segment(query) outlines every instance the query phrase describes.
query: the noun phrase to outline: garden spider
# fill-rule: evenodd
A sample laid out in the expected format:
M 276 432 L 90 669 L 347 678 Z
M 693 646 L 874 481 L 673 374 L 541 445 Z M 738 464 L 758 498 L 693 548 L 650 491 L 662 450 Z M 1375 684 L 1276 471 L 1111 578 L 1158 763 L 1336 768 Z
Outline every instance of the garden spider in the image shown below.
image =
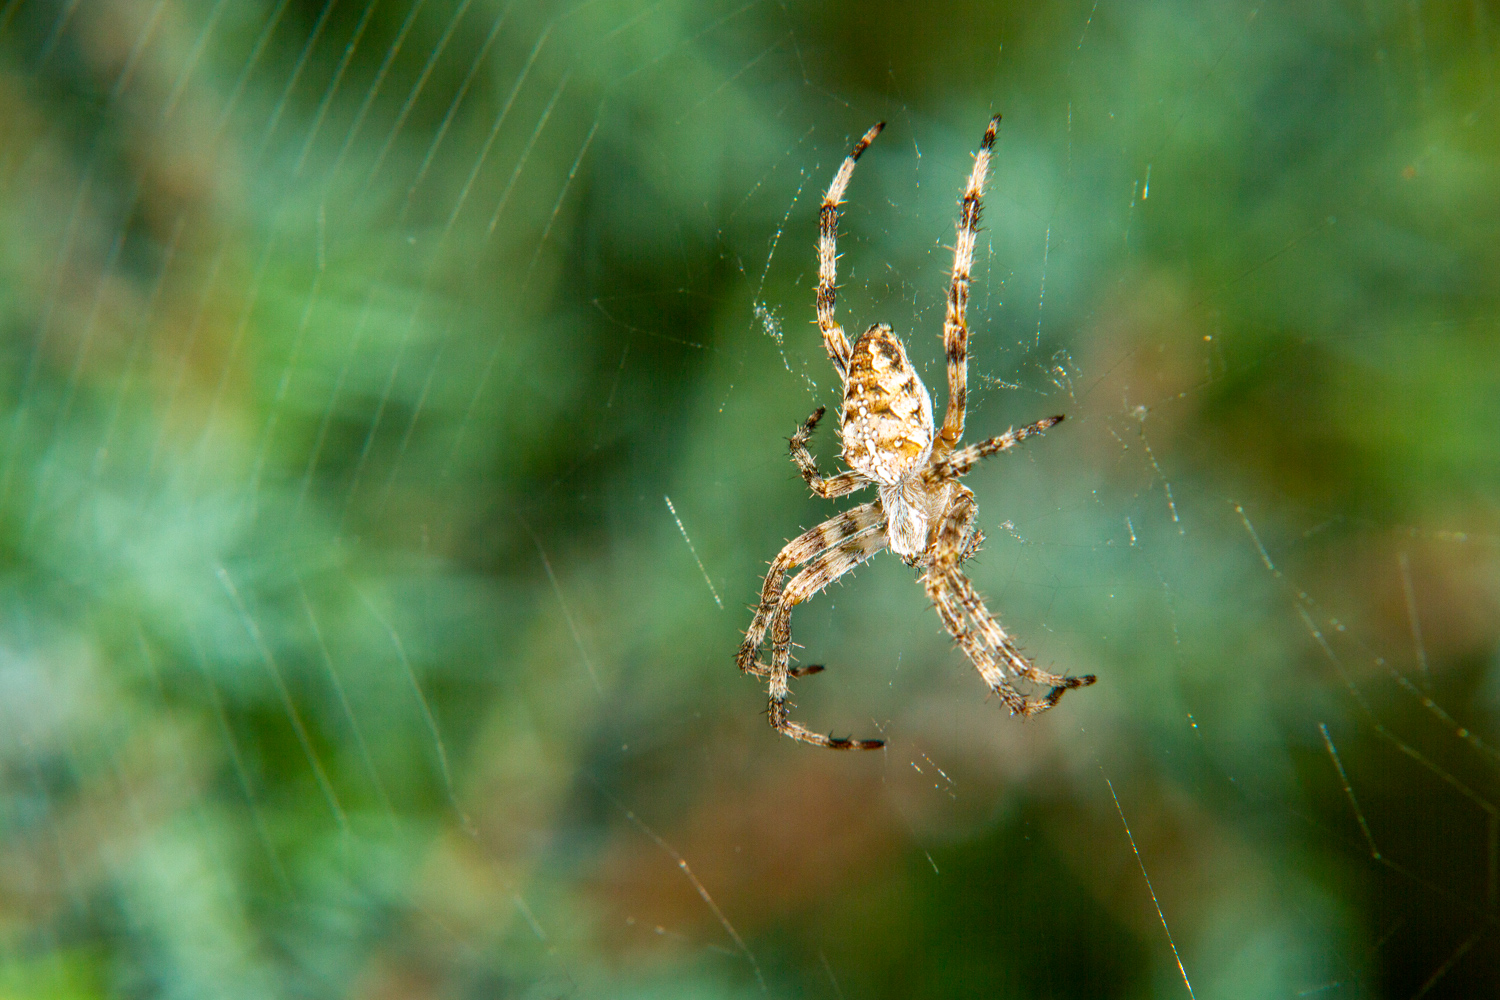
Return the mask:
M 966 311 L 983 188 L 1000 118 L 997 114 L 988 125 L 962 197 L 943 334 L 949 385 L 947 411 L 941 429 L 935 429 L 931 399 L 898 337 L 887 324 L 875 323 L 851 345 L 835 319 L 836 239 L 838 209 L 858 159 L 885 126 L 878 122 L 852 147 L 823 199 L 819 219 L 817 319 L 828 354 L 844 385 L 839 434 L 850 471 L 822 478 L 806 445 L 825 410 L 820 406 L 790 439 L 791 456 L 814 494 L 833 499 L 874 484 L 879 497 L 822 523 L 789 542 L 772 562 L 756 612 L 736 659 L 741 670 L 768 681 L 770 725 L 792 739 L 834 749 L 877 749 L 884 741 L 840 738 L 814 732 L 789 719 L 789 679 L 821 672 L 824 666 L 791 667 L 790 611 L 886 547 L 923 572 L 920 578 L 946 629 L 1013 714 L 1034 715 L 1054 706 L 1066 691 L 1095 683 L 1094 675 L 1072 677 L 1045 672 L 1028 660 L 994 617 L 959 566 L 979 550 L 985 535 L 975 528 L 977 509 L 972 492 L 957 481 L 982 459 L 1006 450 L 1064 420 L 1061 414 L 959 449 L 965 420 L 968 334 Z M 1049 689 L 1045 695 L 1022 696 L 1006 673 Z M 773 653 L 769 667 L 757 660 L 768 630 Z M 805 563 L 805 567 L 784 585 L 784 576 Z

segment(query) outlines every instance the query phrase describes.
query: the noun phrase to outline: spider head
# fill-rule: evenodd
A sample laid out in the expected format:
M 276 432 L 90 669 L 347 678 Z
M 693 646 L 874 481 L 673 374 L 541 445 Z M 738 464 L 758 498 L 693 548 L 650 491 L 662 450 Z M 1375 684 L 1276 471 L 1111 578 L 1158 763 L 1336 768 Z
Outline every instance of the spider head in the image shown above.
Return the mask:
M 931 453 L 935 433 L 930 395 L 909 360 L 902 342 L 887 324 L 874 324 L 854 343 L 845 386 L 840 435 L 847 464 L 880 485 L 893 486 L 915 476 L 926 464 Z

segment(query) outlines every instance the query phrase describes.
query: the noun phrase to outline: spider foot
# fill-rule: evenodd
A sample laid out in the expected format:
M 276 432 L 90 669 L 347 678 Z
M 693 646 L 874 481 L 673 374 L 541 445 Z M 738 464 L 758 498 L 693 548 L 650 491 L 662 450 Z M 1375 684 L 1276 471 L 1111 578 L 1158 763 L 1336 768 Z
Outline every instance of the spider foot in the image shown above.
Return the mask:
M 811 436 L 816 427 L 826 412 L 826 407 L 820 405 L 806 420 L 793 439 L 793 443 L 805 443 Z
M 1073 689 L 1092 685 L 1096 680 L 1095 675 L 1083 675 L 1076 677 L 1049 675 L 1045 682 L 1053 685 L 1045 696 L 1024 697 L 1012 689 L 997 692 L 1005 700 L 1012 715 L 1032 716 L 1042 713 L 1055 706 L 1066 692 Z
M 742 646 L 736 657 L 736 664 L 740 670 L 758 677 L 769 676 L 770 669 L 756 659 L 758 649 L 747 644 Z
M 801 742 L 836 750 L 873 750 L 882 748 L 885 744 L 883 740 L 868 740 L 826 735 L 812 731 L 787 718 L 787 702 L 773 698 L 769 713 L 771 725 L 785 736 Z
M 986 538 L 984 531 L 976 529 L 965 544 L 957 560 L 960 564 L 974 557 L 980 550 Z
M 830 736 L 826 738 L 827 742 L 820 744 L 833 749 L 872 750 L 883 748 L 885 744 L 883 740 L 857 740 L 850 738 L 842 738 Z
M 740 660 L 739 666 L 742 671 L 758 678 L 769 678 L 773 673 L 772 668 L 757 660 Z M 826 667 L 820 663 L 803 666 L 789 668 L 787 675 L 790 679 L 813 675 L 824 671 Z

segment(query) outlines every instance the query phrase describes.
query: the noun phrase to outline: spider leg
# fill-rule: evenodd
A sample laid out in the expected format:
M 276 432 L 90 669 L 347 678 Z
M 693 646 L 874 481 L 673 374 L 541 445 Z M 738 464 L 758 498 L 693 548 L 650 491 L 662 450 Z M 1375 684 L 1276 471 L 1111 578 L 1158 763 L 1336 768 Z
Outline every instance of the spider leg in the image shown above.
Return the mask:
M 988 686 L 1005 701 L 1012 714 L 1034 715 L 1053 707 L 1067 691 L 1095 683 L 1094 675 L 1071 677 L 1043 671 L 1023 655 L 1012 638 L 1004 630 L 959 566 L 979 532 L 972 531 L 977 512 L 971 492 L 961 486 L 939 531 L 937 547 L 940 554 L 929 564 L 923 578 L 924 586 L 946 628 L 975 665 Z M 1049 689 L 1043 696 L 1021 696 L 1006 675 L 1006 667 L 1017 677 Z M 1005 665 L 995 659 L 998 652 Z
M 1013 714 L 1027 714 L 1025 699 L 1010 683 L 1003 669 L 995 660 L 991 652 L 964 620 L 963 609 L 945 583 L 942 574 L 930 570 L 923 578 L 924 586 L 945 628 L 978 670 L 987 686 L 1002 699 Z
M 980 550 L 986 537 L 982 530 L 975 530 L 964 544 L 957 561 L 960 565 L 974 557 Z
M 1049 689 L 1044 696 L 1023 697 L 1018 705 L 1006 700 L 1013 713 L 1029 716 L 1053 707 L 1067 691 L 1096 683 L 1094 674 L 1075 677 L 1055 674 L 1041 669 L 1026 657 L 989 611 L 965 574 L 955 566 L 945 574 L 945 583 L 974 621 L 989 647 L 999 652 L 1012 672 L 1019 678 Z
M 968 327 L 966 317 L 972 263 L 979 224 L 983 190 L 1000 119 L 997 114 L 988 125 L 961 200 L 950 289 L 948 293 L 943 335 L 949 382 L 949 394 L 941 441 L 946 448 L 953 448 L 961 438 L 964 430 L 967 384 Z
M 824 553 L 795 576 L 787 586 L 771 622 L 773 657 L 769 675 L 769 717 L 772 726 L 792 739 L 832 749 L 877 749 L 885 745 L 883 740 L 857 740 L 845 737 L 835 737 L 815 732 L 789 719 L 790 697 L 788 679 L 799 674 L 790 667 L 791 634 L 790 619 L 792 608 L 810 598 L 887 546 L 887 537 L 877 524 Z M 801 673 L 816 672 L 811 668 L 805 668 Z
M 960 449 L 934 463 L 933 474 L 941 479 L 967 474 L 980 460 L 1013 448 L 1028 437 L 1041 434 L 1064 419 L 1064 415 L 1057 415 L 1033 423 Z
M 790 449 L 793 460 L 813 493 L 825 499 L 837 498 L 869 485 L 869 479 L 855 471 L 850 471 L 826 478 L 819 475 L 815 459 L 806 446 L 811 434 L 826 411 L 825 407 L 819 407 L 799 428 L 790 440 Z
M 789 542 L 774 559 L 765 580 L 759 605 L 736 659 L 740 670 L 763 677 L 769 676 L 769 669 L 755 660 L 772 617 L 781 603 L 784 576 L 793 569 L 842 544 L 852 537 L 879 525 L 884 516 L 877 503 L 872 502 L 855 507 L 816 526 Z M 801 669 L 803 673 L 817 672 L 809 667 Z
M 851 178 L 856 162 L 884 127 L 885 122 L 878 122 L 865 133 L 846 157 L 824 197 L 820 209 L 818 250 L 819 266 L 819 279 L 816 296 L 817 319 L 829 357 L 841 378 L 846 377 L 851 354 L 851 349 L 843 329 L 835 320 L 836 240 L 838 209 Z
M 753 659 L 741 668 L 747 672 L 762 678 L 770 678 L 777 669 L 785 670 L 788 676 L 802 676 L 822 672 L 825 668 L 822 664 L 795 668 L 790 666 L 790 615 L 793 607 L 804 602 L 853 569 L 889 543 L 877 514 L 872 523 L 858 531 L 847 534 L 838 542 L 822 551 L 787 583 L 784 590 L 779 589 L 773 606 L 767 617 L 767 626 L 771 634 L 773 661 L 770 667 Z M 785 645 L 778 645 L 778 622 L 785 633 Z M 742 658 L 749 647 L 750 637 L 749 633 L 741 649 Z M 750 651 L 751 655 L 758 651 L 758 646 Z

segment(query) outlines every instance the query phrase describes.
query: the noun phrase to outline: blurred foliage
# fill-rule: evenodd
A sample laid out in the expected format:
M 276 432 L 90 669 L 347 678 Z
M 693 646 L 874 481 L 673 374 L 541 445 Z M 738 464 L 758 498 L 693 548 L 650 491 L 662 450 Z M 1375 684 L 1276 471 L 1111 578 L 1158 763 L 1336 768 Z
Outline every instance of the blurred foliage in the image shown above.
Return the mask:
M 844 3 L 436 0 L 0 0 L 0 995 L 24 997 L 149 996 L 1180 996 L 1477 996 L 1500 983 L 1499 450 L 1500 12 L 1483 3 Z M 847 328 L 891 321 L 934 387 L 944 384 L 939 334 L 956 197 L 986 119 L 1005 114 L 974 276 L 971 436 L 1063 411 L 1068 423 L 972 474 L 988 542 L 970 572 L 1007 624 L 1043 665 L 1101 679 L 1031 723 L 1002 717 L 897 559 L 883 558 L 797 611 L 796 640 L 830 671 L 798 683 L 799 718 L 891 742 L 881 754 L 831 755 L 775 738 L 732 658 L 767 561 L 792 534 L 829 516 L 785 458 L 785 436 L 840 390 L 811 325 L 816 203 L 852 138 L 880 118 L 891 125 L 857 170 L 842 223 L 840 313 Z M 813 443 L 827 469 L 838 446 L 826 424 Z

